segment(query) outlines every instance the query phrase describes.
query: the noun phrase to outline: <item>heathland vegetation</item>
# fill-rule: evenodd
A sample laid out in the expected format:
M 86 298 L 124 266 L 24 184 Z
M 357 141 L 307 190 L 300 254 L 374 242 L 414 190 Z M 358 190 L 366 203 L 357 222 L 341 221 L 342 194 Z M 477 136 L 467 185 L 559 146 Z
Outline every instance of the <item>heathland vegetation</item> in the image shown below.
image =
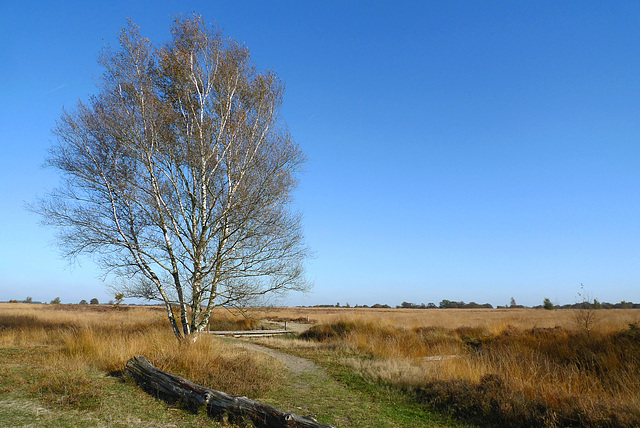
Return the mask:
M 367 417 L 393 410 L 391 426 L 419 426 L 430 426 L 433 409 L 452 416 L 463 423 L 483 426 L 640 426 L 640 311 L 632 309 L 606 310 L 587 308 L 557 311 L 541 309 L 457 309 L 440 310 L 335 308 L 288 308 L 248 310 L 249 319 L 216 310 L 212 329 L 255 329 L 260 321 L 309 323 L 307 332 L 285 338 L 262 339 L 265 345 L 310 359 L 324 367 L 328 374 L 367 401 L 358 419 L 338 426 L 375 426 Z M 211 388 L 268 401 L 272 405 L 314 406 L 282 392 L 286 374 L 280 362 L 207 336 L 194 342 L 176 342 L 161 308 L 132 306 L 0 304 L 0 366 L 5 374 L 0 382 L 0 416 L 5 420 L 39 422 L 48 417 L 50 426 L 80 414 L 86 420 L 113 425 L 172 423 L 193 426 L 212 424 L 205 417 L 189 414 L 148 397 L 121 377 L 125 362 L 134 355 L 144 354 L 157 366 Z M 320 413 L 331 413 L 330 398 L 314 393 L 304 398 L 326 400 L 313 407 Z M 41 413 L 24 415 L 25 403 L 34 403 Z M 324 391 L 329 394 L 346 394 L 338 388 Z M 459 424 L 436 418 L 437 424 Z M 134 410 L 127 400 L 139 403 Z
M 0 304 L 0 367 L 3 373 L 0 385 L 0 419 L 9 426 L 64 426 L 152 426 L 177 424 L 191 426 L 213 426 L 206 417 L 175 411 L 174 406 L 159 405 L 155 400 L 139 392 L 137 387 L 121 378 L 126 361 L 134 355 L 146 355 L 161 369 L 179 374 L 198 383 L 237 395 L 256 396 L 271 390 L 282 381 L 281 367 L 277 362 L 262 355 L 249 352 L 219 341 L 200 340 L 195 343 L 179 343 L 167 327 L 168 322 L 161 307 L 123 307 L 115 310 L 113 306 L 93 305 L 68 305 Z M 251 322 L 217 317 L 224 327 L 250 328 Z
M 640 399 L 637 393 L 640 386 L 640 312 L 636 310 L 592 311 L 588 308 L 560 311 L 537 309 L 422 311 L 395 309 L 380 310 L 337 309 L 316 311 L 314 318 L 319 322 L 296 341 L 271 340 L 272 345 L 297 349 L 300 353 L 331 365 L 340 366 L 364 382 L 402 391 L 417 402 L 424 403 L 474 424 L 489 426 L 640 426 Z

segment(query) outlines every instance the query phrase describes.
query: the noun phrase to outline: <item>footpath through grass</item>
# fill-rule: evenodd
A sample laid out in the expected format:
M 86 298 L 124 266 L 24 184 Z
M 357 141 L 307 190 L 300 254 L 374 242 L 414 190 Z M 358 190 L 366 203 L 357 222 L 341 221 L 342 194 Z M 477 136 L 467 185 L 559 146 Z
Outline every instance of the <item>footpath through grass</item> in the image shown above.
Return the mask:
M 0 305 L 0 425 L 11 427 L 113 427 L 203 427 L 222 426 L 203 414 L 192 414 L 174 405 L 155 399 L 125 377 L 119 377 L 127 360 L 134 355 L 146 355 L 156 367 L 182 376 L 204 386 L 224 391 L 234 395 L 244 395 L 303 416 L 314 415 L 319 421 L 341 427 L 413 427 L 456 426 L 450 421 L 429 411 L 427 407 L 410 401 L 400 392 L 367 383 L 329 353 L 300 353 L 325 368 L 321 371 L 307 361 L 298 361 L 299 366 L 312 366 L 311 370 L 285 370 L 282 364 L 264 355 L 234 346 L 212 337 L 202 337 L 195 343 L 177 344 L 159 311 L 142 308 L 116 310 L 112 308 L 86 308 L 76 305 Z
M 458 422 L 431 410 L 428 406 L 419 404 L 399 390 L 368 382 L 335 360 L 335 354 L 316 350 L 292 349 L 286 347 L 286 341 L 269 341 L 269 346 L 278 350 L 311 360 L 320 366 L 320 370 L 301 373 L 289 372 L 287 384 L 277 390 L 268 393 L 259 400 L 304 416 L 311 414 L 323 423 L 343 427 L 381 427 L 460 427 L 465 426 Z
M 56 367 L 47 366 L 47 355 L 49 351 L 46 346 L 20 348 L 14 347 L 0 348 L 0 369 L 4 375 L 0 379 L 0 421 L 6 427 L 152 427 L 211 427 L 222 426 L 205 415 L 193 414 L 154 398 L 144 392 L 131 381 L 109 375 L 99 370 L 82 368 L 77 371 L 56 372 Z M 456 426 L 451 422 L 431 413 L 425 407 L 412 403 L 396 391 L 375 387 L 344 369 L 328 365 L 324 371 L 297 374 L 290 371 L 281 387 L 256 399 L 301 415 L 315 415 L 320 422 L 342 427 L 421 427 Z
M 19 347 L 13 346 L 0 347 L 0 414 L 1 425 L 8 427 L 205 427 L 223 426 L 203 414 L 192 414 L 176 406 L 165 403 L 147 394 L 131 381 L 85 365 L 67 366 L 52 362 L 52 350 L 49 345 Z M 320 422 L 342 427 L 418 427 L 453 426 L 450 422 L 409 401 L 399 393 L 374 387 L 340 367 L 334 367 L 326 360 L 327 369 L 303 373 L 287 372 L 284 382 L 277 388 L 255 399 L 304 416 L 315 415 Z

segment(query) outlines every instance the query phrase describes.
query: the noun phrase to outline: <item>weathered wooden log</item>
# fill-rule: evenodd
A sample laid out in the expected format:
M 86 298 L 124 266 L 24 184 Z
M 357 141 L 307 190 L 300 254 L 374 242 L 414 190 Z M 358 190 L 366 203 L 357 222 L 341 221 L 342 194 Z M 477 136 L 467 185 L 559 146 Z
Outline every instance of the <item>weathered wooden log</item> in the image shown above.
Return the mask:
M 195 411 L 205 405 L 210 416 L 231 422 L 251 421 L 256 427 L 273 428 L 285 428 L 289 427 L 302 428 L 332 428 L 331 426 L 321 424 L 311 417 L 302 417 L 276 408 L 242 396 L 234 396 L 198 385 L 179 376 L 157 369 L 143 356 L 137 356 L 130 359 L 127 363 L 126 368 L 136 381 L 141 384 L 149 391 L 161 397 L 178 401 Z

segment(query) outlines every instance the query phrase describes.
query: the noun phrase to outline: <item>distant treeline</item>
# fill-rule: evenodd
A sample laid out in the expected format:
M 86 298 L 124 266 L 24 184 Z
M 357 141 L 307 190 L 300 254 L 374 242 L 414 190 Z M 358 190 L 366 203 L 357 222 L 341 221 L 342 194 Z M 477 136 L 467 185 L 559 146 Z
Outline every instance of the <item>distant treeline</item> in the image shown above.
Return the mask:
M 558 305 L 554 305 L 546 298 L 542 304 L 534 306 L 526 306 L 513 303 L 509 305 L 499 306 L 498 304 L 497 309 L 516 309 L 521 308 L 544 309 L 640 309 L 640 303 L 636 303 L 624 301 L 618 303 L 600 302 L 596 299 L 592 302 L 582 302 L 570 304 Z M 426 304 L 422 303 L 418 304 L 405 301 L 394 307 L 401 309 L 448 309 L 452 308 L 461 309 L 470 309 L 495 308 L 489 303 L 480 304 L 475 302 L 453 301 L 444 299 L 437 305 L 431 302 Z M 365 305 L 358 305 L 352 306 L 348 304 L 342 306 L 338 303 L 334 305 L 327 304 L 325 305 L 318 305 L 312 306 L 318 308 L 389 308 L 393 308 L 390 305 L 377 303 L 371 306 Z
M 511 304 L 502 306 L 498 305 L 495 309 L 517 309 L 521 308 L 542 309 L 640 309 L 640 303 L 628 302 L 624 300 L 618 303 L 600 302 L 596 299 L 591 302 L 586 301 L 577 303 L 560 305 L 554 304 L 546 297 L 541 305 L 531 306 L 517 305 L 512 297 Z M 395 308 L 402 309 L 481 309 L 485 308 L 490 309 L 495 307 L 489 303 L 481 304 L 474 302 L 455 301 L 444 299 L 437 305 L 432 302 L 426 304 L 422 303 L 418 304 L 404 301 L 400 305 L 396 305 Z M 377 303 L 371 306 L 365 305 L 359 305 L 351 306 L 348 302 L 344 305 L 337 303 L 333 305 L 331 304 L 314 305 L 309 307 L 322 308 L 374 308 L 393 309 L 391 305 Z M 117 303 L 122 306 L 155 306 L 155 304 L 140 304 L 132 303 L 127 305 L 112 300 L 107 303 L 114 306 Z M 8 303 L 43 303 L 38 301 L 34 301 L 30 296 L 23 300 L 9 300 Z M 90 300 L 90 305 L 97 305 L 100 303 L 96 297 Z M 61 299 L 57 296 L 50 304 L 59 304 Z M 89 304 L 85 299 L 78 304 L 85 305 Z
M 618 303 L 599 302 L 595 299 L 593 303 L 589 302 L 584 302 L 571 304 L 559 305 L 554 305 L 552 309 L 619 309 L 636 309 L 640 308 L 640 303 L 637 303 L 622 301 Z M 533 307 L 536 308 L 543 308 L 543 305 Z

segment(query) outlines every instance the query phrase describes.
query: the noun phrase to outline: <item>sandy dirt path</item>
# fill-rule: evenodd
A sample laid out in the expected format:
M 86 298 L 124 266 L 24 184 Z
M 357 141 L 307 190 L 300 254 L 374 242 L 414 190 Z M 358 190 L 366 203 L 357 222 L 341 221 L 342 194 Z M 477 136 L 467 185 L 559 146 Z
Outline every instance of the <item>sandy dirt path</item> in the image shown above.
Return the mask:
M 276 350 L 242 338 L 224 338 L 227 342 L 244 348 L 252 352 L 260 352 L 268 355 L 282 362 L 288 370 L 286 385 L 273 395 L 259 398 L 260 401 L 303 416 L 312 416 L 337 427 L 386 428 L 447 426 L 446 424 L 432 423 L 429 419 L 398 421 L 396 414 L 388 404 L 382 408 L 382 403 L 372 399 L 369 395 L 350 388 L 339 382 L 327 373 L 324 368 L 307 359 Z
M 297 376 L 305 374 L 312 374 L 320 376 L 327 376 L 321 368 L 309 360 L 278 351 L 258 344 L 241 340 L 234 340 L 232 343 L 250 350 L 263 353 L 273 357 L 284 363 L 288 370 Z

